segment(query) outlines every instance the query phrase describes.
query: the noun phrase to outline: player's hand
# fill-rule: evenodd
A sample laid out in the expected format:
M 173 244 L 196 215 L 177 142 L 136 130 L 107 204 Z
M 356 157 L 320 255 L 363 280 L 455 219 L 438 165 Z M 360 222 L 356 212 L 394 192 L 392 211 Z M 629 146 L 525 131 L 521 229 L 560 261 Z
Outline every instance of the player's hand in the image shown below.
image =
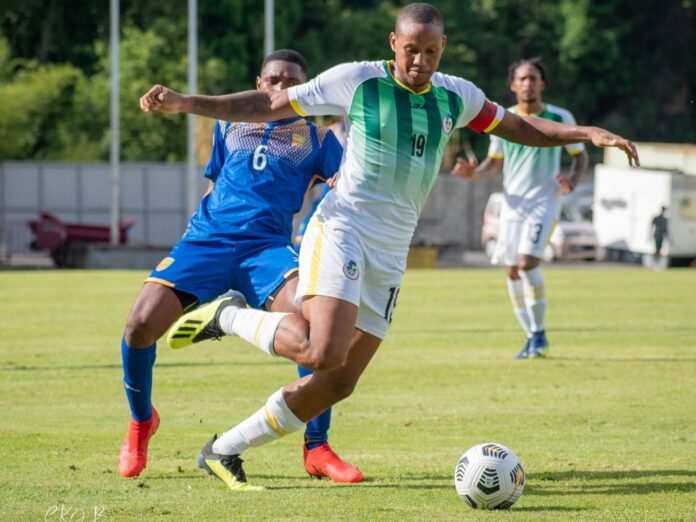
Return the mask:
M 470 157 L 466 159 L 459 157 L 461 158 L 457 158 L 456 163 L 453 169 L 452 168 L 451 174 L 462 178 L 466 180 L 471 180 L 475 179 L 476 175 L 475 170 L 477 166 L 477 162 L 474 158 Z
M 140 107 L 143 112 L 147 112 L 158 111 L 168 113 L 177 113 L 183 110 L 182 106 L 184 98 L 180 93 L 161 85 L 154 85 L 149 91 L 140 98 Z
M 335 174 L 335 175 L 328 179 L 325 182 L 329 189 L 334 189 L 336 185 L 337 181 L 338 174 Z
M 575 183 L 568 178 L 559 174 L 556 177 L 560 185 L 560 190 L 561 194 L 568 194 L 572 192 L 575 188 Z
M 622 137 L 600 128 L 593 127 L 590 136 L 592 144 L 598 147 L 606 148 L 607 147 L 615 147 L 624 151 L 627 155 L 630 166 L 640 166 L 640 163 L 636 147 L 632 142 Z

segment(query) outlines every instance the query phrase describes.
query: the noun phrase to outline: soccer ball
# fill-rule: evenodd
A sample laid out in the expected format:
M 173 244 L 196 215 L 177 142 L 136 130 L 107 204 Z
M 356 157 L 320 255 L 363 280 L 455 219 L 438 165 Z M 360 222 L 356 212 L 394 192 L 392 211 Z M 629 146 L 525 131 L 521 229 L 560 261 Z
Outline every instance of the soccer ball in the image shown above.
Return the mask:
M 521 463 L 514 452 L 501 444 L 491 442 L 477 445 L 471 448 L 464 453 L 457 464 L 454 474 L 455 485 L 458 495 L 471 507 L 477 509 L 506 509 L 512 506 L 522 494 L 525 482 L 525 473 Z

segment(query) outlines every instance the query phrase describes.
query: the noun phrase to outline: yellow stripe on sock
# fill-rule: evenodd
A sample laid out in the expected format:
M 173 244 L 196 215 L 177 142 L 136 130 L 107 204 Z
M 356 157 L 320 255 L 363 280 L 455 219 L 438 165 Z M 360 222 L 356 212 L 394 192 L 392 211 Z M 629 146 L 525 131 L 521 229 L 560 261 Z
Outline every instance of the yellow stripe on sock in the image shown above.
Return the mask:
M 282 437 L 287 435 L 287 433 L 279 427 L 277 420 L 269 411 L 266 407 L 264 411 L 266 420 L 270 426 L 276 434 Z
M 254 335 L 254 343 L 257 347 L 259 344 L 262 326 L 265 321 L 267 317 L 267 315 L 263 315 L 261 319 L 257 325 Z
M 537 300 L 541 299 L 545 297 L 545 286 L 541 285 L 543 286 L 537 287 L 533 287 L 530 292 L 528 289 L 526 296 L 531 299 Z
M 315 217 L 313 226 L 319 227 L 319 232 L 315 242 L 312 254 L 309 283 L 307 290 L 305 295 L 315 295 L 318 285 L 322 251 L 323 247 L 323 242 L 324 230 L 322 225 Z

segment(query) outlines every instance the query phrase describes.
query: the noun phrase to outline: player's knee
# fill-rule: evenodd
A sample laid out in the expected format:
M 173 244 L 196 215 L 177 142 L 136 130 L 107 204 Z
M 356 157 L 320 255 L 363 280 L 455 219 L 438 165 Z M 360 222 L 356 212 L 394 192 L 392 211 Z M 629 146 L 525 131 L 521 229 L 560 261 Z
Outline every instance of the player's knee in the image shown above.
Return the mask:
M 154 327 L 146 314 L 140 313 L 136 310 L 131 313 L 128 318 L 124 334 L 124 338 L 128 346 L 135 348 L 142 348 L 150 346 L 156 341 Z
M 506 267 L 507 277 L 512 280 L 516 280 L 520 279 L 520 278 L 517 266 L 510 266 Z
M 306 349 L 304 359 L 300 364 L 304 367 L 313 371 L 327 371 L 335 369 L 341 366 L 345 361 L 346 355 L 346 351 L 331 343 L 325 343 L 319 344 L 309 342 Z
M 523 258 L 519 263 L 519 270 L 526 271 L 532 270 L 540 265 L 540 260 L 536 258 Z
M 331 354 L 319 353 L 309 354 L 301 365 L 304 367 L 313 371 L 329 371 L 337 368 L 341 366 L 345 360 L 343 357 L 339 357 Z

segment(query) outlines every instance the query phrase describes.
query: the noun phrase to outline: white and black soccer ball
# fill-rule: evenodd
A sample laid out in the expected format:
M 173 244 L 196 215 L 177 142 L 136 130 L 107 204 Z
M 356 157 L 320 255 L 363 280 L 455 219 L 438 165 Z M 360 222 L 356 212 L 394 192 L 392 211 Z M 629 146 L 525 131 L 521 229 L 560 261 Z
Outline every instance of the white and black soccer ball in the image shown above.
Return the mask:
M 454 474 L 455 485 L 458 495 L 471 507 L 477 509 L 508 509 L 519 499 L 522 494 L 525 482 L 525 473 L 520 461 L 514 452 L 501 444 L 491 442 L 479 444 L 471 448 L 464 453 L 457 464 Z

